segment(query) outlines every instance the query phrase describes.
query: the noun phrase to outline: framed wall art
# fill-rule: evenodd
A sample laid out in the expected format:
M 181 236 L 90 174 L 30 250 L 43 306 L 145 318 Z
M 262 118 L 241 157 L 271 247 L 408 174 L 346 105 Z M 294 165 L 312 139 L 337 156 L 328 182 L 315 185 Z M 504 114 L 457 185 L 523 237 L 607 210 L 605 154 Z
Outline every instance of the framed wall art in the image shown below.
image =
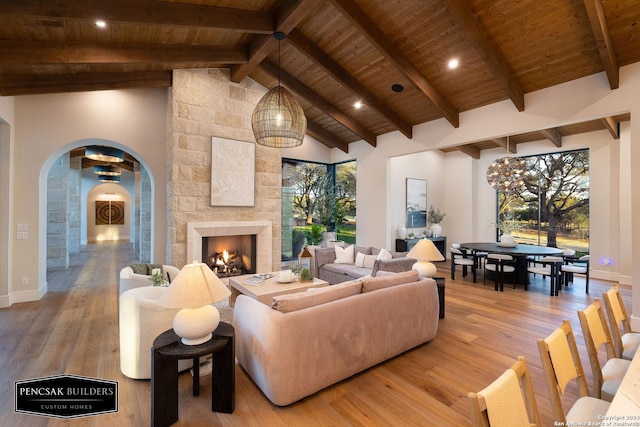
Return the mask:
M 97 225 L 123 225 L 125 217 L 124 201 L 95 201 L 95 216 L 96 214 L 95 223 Z
M 211 206 L 254 206 L 255 155 L 255 143 L 216 137 L 212 137 L 211 166 Z
M 427 201 L 427 181 L 422 179 L 406 178 L 406 210 L 407 214 L 406 219 L 406 228 L 408 229 L 426 227 Z

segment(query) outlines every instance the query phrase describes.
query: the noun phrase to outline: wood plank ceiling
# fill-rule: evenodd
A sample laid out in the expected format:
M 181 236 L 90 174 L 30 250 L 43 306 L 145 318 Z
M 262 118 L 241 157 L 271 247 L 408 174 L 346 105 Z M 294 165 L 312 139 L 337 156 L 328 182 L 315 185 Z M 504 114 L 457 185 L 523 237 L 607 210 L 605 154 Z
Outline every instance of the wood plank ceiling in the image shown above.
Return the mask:
M 508 99 L 519 112 L 527 109 L 524 94 L 604 71 L 611 90 L 619 88 L 619 67 L 640 61 L 640 0 L 400 0 L 121 0 L 99 1 L 75 0 L 0 2 L 0 92 L 2 96 L 141 87 L 170 87 L 172 70 L 191 68 L 229 68 L 231 81 L 239 82 L 248 77 L 271 89 L 279 81 L 299 98 L 308 119 L 308 134 L 326 145 L 347 151 L 350 142 L 363 140 L 375 147 L 377 136 L 396 130 L 411 139 L 413 126 L 443 118 L 453 127 L 459 127 L 459 113 Z M 544 139 L 560 147 L 563 136 L 607 128 L 616 139 L 619 121 L 629 120 L 628 113 L 580 124 L 511 136 L 510 149 L 515 152 L 518 143 Z M 477 159 L 482 149 L 506 147 L 506 137 L 450 148 L 442 151 L 460 150 Z M 271 35 L 278 30 L 288 36 L 280 43 Z M 448 69 L 448 60 L 456 58 L 460 63 L 457 69 Z M 97 19 L 107 22 L 103 29 L 95 25 Z

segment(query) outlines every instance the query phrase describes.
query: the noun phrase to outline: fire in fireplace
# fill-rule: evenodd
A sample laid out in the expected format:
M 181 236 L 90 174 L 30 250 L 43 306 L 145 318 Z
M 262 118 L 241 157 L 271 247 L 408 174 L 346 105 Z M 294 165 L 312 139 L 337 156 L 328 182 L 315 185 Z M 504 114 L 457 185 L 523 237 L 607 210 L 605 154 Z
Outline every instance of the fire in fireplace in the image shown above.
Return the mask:
M 216 252 L 210 255 L 207 263 L 214 273 L 219 277 L 227 277 L 247 274 L 243 265 L 242 257 L 237 251 L 231 252 L 225 249 L 221 252 Z
M 236 276 L 246 274 L 251 274 L 256 272 L 256 235 L 235 235 L 231 236 L 213 236 L 203 237 L 202 254 L 202 261 L 207 264 L 218 277 L 225 277 Z

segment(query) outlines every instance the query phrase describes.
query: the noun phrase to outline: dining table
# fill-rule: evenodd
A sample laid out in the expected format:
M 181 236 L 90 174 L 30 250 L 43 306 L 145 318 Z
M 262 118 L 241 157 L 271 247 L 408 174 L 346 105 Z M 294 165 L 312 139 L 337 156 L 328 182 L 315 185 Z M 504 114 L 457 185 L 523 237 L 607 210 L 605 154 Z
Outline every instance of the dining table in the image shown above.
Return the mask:
M 459 247 L 476 252 L 482 252 L 498 254 L 505 254 L 513 256 L 516 263 L 515 270 L 515 282 L 521 284 L 525 284 L 529 282 L 528 271 L 528 257 L 540 257 L 557 256 L 562 254 L 563 250 L 559 248 L 520 243 L 517 243 L 515 246 L 502 244 L 499 242 L 469 242 L 465 243 L 461 243 Z M 557 296 L 559 280 L 552 280 L 550 288 L 550 296 Z

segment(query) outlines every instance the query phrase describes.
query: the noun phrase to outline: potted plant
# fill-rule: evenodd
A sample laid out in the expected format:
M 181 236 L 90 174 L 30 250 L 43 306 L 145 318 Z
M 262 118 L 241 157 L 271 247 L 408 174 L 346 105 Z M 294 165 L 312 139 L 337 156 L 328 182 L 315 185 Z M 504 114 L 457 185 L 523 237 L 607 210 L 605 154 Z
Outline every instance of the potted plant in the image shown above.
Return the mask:
M 149 279 L 152 283 L 152 286 L 164 286 L 168 285 L 168 283 L 163 274 L 160 268 L 153 268 Z
M 431 224 L 430 228 L 433 237 L 438 237 L 442 234 L 442 229 L 439 223 L 446 217 L 446 213 L 439 210 L 439 208 L 436 208 L 432 205 L 431 205 L 428 212 L 427 217 L 428 222 Z
M 319 244 L 323 237 L 323 227 L 317 224 L 312 224 L 310 230 L 306 231 L 305 235 L 309 244 L 310 245 L 315 246 Z

